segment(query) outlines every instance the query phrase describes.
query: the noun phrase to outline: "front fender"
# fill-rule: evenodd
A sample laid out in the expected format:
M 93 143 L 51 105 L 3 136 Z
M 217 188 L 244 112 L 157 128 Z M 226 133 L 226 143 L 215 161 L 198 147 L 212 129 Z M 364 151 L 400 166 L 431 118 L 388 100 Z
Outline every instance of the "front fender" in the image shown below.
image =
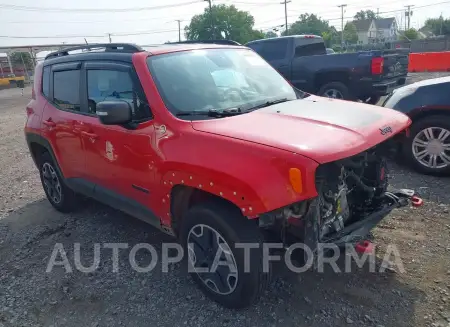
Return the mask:
M 239 207 L 246 216 L 255 217 L 262 213 L 274 210 L 296 202 L 317 196 L 315 185 L 315 173 L 318 163 L 306 157 L 294 153 L 240 140 L 200 132 L 182 137 L 184 145 L 183 151 L 172 151 L 168 143 L 164 152 L 168 155 L 164 170 L 161 175 L 161 187 L 166 190 L 165 195 L 170 194 L 171 189 L 177 185 L 185 185 L 205 191 L 227 200 Z M 301 171 L 302 187 L 301 192 L 297 192 L 293 189 L 289 177 L 289 168 L 297 168 Z

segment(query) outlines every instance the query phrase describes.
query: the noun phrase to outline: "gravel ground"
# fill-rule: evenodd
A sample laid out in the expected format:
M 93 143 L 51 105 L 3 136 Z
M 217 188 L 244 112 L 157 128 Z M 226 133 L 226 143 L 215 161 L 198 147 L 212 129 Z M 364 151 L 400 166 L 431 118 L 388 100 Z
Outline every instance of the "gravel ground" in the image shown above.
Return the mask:
M 102 249 L 99 268 L 91 273 L 83 273 L 75 269 L 69 274 L 59 267 L 45 273 L 55 243 L 63 243 L 70 265 L 74 267 L 74 243 L 79 242 L 82 247 L 81 261 L 86 267 L 92 264 L 94 243 L 128 242 L 129 246 L 144 242 L 152 244 L 160 251 L 162 242 L 172 240 L 144 223 L 96 203 L 89 203 L 77 213 L 64 215 L 55 211 L 44 198 L 37 172 L 27 151 L 22 130 L 25 119 L 25 107 L 31 92 L 29 87 L 22 98 L 19 90 L 0 90 L 0 183 L 3 187 L 0 197 L 0 326 L 231 326 L 311 326 L 315 327 L 334 326 L 405 326 L 450 326 L 450 179 L 419 175 L 394 163 L 390 178 L 393 187 L 409 187 L 418 189 L 427 201 L 422 208 L 405 208 L 396 211 L 374 231 L 379 257 L 387 244 L 396 244 L 406 272 L 399 272 L 397 265 L 384 272 L 370 273 L 366 266 L 351 273 L 336 273 L 329 271 L 321 274 L 310 272 L 298 275 L 281 268 L 276 270 L 268 292 L 259 304 L 241 311 L 226 310 L 205 298 L 188 277 L 183 266 L 177 263 L 167 274 L 156 268 L 147 274 L 133 271 L 128 263 L 128 250 L 120 250 L 119 272 L 112 272 L 111 250 Z M 149 256 L 139 252 L 137 257 L 142 266 L 149 260 Z M 427 78 L 432 74 L 413 74 L 412 80 Z

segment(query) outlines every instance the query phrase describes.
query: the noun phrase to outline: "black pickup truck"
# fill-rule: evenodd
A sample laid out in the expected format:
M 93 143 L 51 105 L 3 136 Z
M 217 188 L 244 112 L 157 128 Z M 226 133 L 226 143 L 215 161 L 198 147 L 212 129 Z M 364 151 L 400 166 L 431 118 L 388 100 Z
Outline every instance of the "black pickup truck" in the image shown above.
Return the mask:
M 380 50 L 328 55 L 322 38 L 314 35 L 296 35 L 290 36 L 257 40 L 245 44 L 259 54 L 297 88 L 306 92 L 323 96 L 348 100 L 361 100 L 367 103 L 376 104 L 382 96 L 389 94 L 395 88 L 405 84 L 408 70 L 408 53 L 396 50 Z

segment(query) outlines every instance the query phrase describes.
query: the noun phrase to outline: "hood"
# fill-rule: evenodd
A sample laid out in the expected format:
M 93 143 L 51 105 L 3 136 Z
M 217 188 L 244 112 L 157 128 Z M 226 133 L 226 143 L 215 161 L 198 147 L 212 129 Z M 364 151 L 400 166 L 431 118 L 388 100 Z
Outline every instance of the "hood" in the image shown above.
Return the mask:
M 277 104 L 245 114 L 225 118 L 199 121 L 193 121 L 192 125 L 195 130 L 238 139 L 274 147 L 306 156 L 320 163 L 330 162 L 355 155 L 368 149 L 386 140 L 407 127 L 411 122 L 406 115 L 391 109 L 359 103 L 313 96 L 306 98 Z

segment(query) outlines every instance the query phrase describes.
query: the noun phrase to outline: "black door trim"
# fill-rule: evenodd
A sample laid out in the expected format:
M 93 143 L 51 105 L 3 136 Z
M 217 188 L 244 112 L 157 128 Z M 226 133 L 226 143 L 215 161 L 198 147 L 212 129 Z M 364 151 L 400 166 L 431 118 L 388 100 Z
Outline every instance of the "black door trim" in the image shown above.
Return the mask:
M 143 221 L 148 223 L 157 228 L 165 232 L 171 234 L 166 228 L 162 228 L 160 220 L 153 211 L 136 201 L 104 187 L 97 185 L 87 180 L 80 178 L 70 178 L 65 180 L 67 185 L 76 192 L 92 198 L 111 207 L 124 212 Z

